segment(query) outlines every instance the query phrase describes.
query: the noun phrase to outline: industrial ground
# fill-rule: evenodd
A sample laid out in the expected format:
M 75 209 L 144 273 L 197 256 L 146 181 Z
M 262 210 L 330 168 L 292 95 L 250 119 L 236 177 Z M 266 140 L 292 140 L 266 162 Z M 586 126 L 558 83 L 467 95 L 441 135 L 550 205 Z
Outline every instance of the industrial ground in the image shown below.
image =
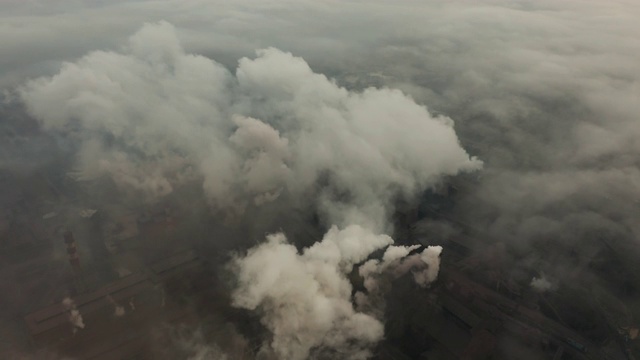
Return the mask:
M 110 198 L 109 184 L 86 190 L 68 178 L 41 171 L 24 175 L 0 173 L 0 188 L 14 190 L 3 193 L 0 202 L 0 286 L 2 307 L 0 357 L 22 359 L 29 353 L 36 358 L 111 359 L 163 359 L 188 358 L 189 349 L 181 349 L 175 338 L 198 336 L 203 343 L 212 342 L 233 359 L 254 359 L 264 331 L 257 318 L 229 306 L 227 274 L 222 266 L 229 250 L 252 245 L 211 241 L 211 236 L 257 238 L 250 233 L 233 233 L 243 225 L 215 224 L 196 193 L 175 193 L 159 205 L 122 204 Z M 632 313 L 620 302 L 588 284 L 579 283 L 539 293 L 510 272 L 504 244 L 492 243 L 458 223 L 463 231 L 445 239 L 431 239 L 417 225 L 430 219 L 454 221 L 446 218 L 449 192 L 462 191 L 469 183 L 451 185 L 444 194 L 432 194 L 420 206 L 407 206 L 397 214 L 397 240 L 403 244 L 441 245 L 445 248 L 438 280 L 428 290 L 416 287 L 408 276 L 396 280 L 387 298 L 385 339 L 375 350 L 375 359 L 513 359 L 513 354 L 521 354 L 520 359 L 635 359 L 639 353 L 638 329 Z M 583 268 L 597 269 L 612 256 L 624 256 L 614 246 L 603 246 Z M 308 229 L 308 220 L 303 216 L 290 227 L 311 244 L 323 232 Z M 607 269 L 621 273 L 633 286 L 633 264 L 619 260 L 621 269 Z M 83 316 L 83 327 L 74 326 L 69 317 L 73 308 Z

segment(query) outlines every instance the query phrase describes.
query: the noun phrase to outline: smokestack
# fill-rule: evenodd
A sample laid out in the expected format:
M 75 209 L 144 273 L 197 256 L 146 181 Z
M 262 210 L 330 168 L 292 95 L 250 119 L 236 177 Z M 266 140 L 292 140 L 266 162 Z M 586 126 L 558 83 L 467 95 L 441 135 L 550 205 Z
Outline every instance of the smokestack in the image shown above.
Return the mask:
M 64 234 L 64 240 L 67 247 L 67 252 L 69 256 L 69 262 L 71 265 L 74 273 L 79 273 L 80 269 L 79 255 L 77 253 L 77 246 L 73 234 L 70 230 L 66 230 Z
M 80 293 L 85 291 L 86 287 L 82 278 L 79 257 L 77 250 L 77 246 L 73 234 L 70 230 L 66 230 L 63 235 L 69 257 L 69 262 L 72 268 L 74 276 L 74 283 L 76 292 Z

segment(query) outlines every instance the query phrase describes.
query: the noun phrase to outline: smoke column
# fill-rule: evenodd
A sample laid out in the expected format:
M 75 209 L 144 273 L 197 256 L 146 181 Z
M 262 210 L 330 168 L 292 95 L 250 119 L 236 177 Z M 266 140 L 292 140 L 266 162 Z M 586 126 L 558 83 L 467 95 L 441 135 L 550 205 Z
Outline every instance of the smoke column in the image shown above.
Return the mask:
M 440 182 L 443 177 L 480 169 L 483 163 L 467 154 L 460 145 L 450 118 L 434 115 L 398 90 L 369 88 L 361 92 L 348 91 L 321 74 L 314 73 L 304 60 L 274 48 L 259 50 L 255 59 L 241 58 L 234 74 L 211 59 L 184 52 L 172 24 L 164 22 L 144 25 L 120 51 L 93 51 L 75 62 L 64 64 L 57 75 L 31 80 L 18 91 L 29 113 L 48 130 L 64 136 L 77 146 L 75 167 L 69 172 L 80 181 L 110 178 L 124 194 L 132 194 L 152 204 L 184 184 L 198 182 L 213 210 L 230 218 L 242 216 L 248 208 L 279 200 L 312 207 L 330 228 L 321 241 L 299 252 L 284 234 L 269 235 L 265 242 L 236 257 L 231 265 L 237 276 L 237 287 L 233 294 L 233 305 L 258 312 L 273 338 L 263 346 L 281 358 L 296 360 L 320 356 L 361 359 L 369 355 L 368 349 L 384 336 L 382 323 L 373 315 L 354 309 L 347 273 L 377 250 L 392 246 L 390 217 L 395 199 L 409 198 Z M 397 275 L 411 271 L 417 283 L 425 286 L 437 277 L 441 248 L 431 247 L 418 254 L 407 256 L 412 249 L 389 247 L 381 263 L 369 263 L 367 276 L 391 270 Z

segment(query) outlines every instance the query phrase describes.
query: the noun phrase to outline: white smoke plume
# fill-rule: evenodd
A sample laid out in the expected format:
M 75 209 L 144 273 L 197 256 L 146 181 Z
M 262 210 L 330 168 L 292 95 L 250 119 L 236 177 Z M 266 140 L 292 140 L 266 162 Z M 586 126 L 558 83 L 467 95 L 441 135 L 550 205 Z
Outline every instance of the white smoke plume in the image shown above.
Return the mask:
M 381 260 L 375 259 L 368 260 L 358 268 L 358 272 L 362 279 L 366 292 L 359 291 L 353 296 L 358 310 L 373 314 L 379 318 L 383 318 L 386 302 L 384 296 L 390 290 L 392 281 L 410 272 L 416 284 L 422 287 L 426 287 L 435 281 L 439 271 L 442 246 L 429 246 L 419 253 L 409 254 L 420 247 L 419 245 L 412 246 L 388 246 Z
M 321 74 L 314 73 L 304 60 L 274 48 L 259 50 L 255 59 L 242 58 L 234 75 L 213 60 L 184 52 L 171 23 L 146 24 L 120 51 L 93 51 L 75 62 L 65 64 L 57 75 L 32 80 L 18 91 L 28 111 L 45 129 L 64 135 L 79 146 L 74 176 L 83 182 L 108 176 L 122 191 L 141 194 L 149 201 L 156 201 L 186 183 L 200 182 L 211 207 L 232 216 L 241 215 L 246 208 L 282 198 L 314 207 L 332 227 L 321 241 L 299 253 L 282 234 L 273 235 L 232 263 L 239 282 L 233 294 L 233 306 L 260 312 L 263 324 L 272 332 L 272 340 L 265 348 L 284 359 L 306 359 L 309 355 L 363 359 L 370 355 L 369 348 L 383 337 L 383 325 L 375 316 L 354 310 L 348 273 L 373 252 L 393 244 L 392 238 L 381 233 L 390 230 L 389 217 L 396 197 L 410 197 L 438 183 L 445 176 L 479 169 L 483 163 L 467 154 L 460 145 L 450 118 L 430 114 L 428 110 L 398 90 L 368 88 L 361 92 L 348 91 Z M 435 247 L 406 258 L 412 248 L 389 248 L 382 261 L 396 273 L 411 272 L 422 287 L 436 279 L 441 248 Z
M 370 88 L 361 93 L 349 92 L 321 74 L 314 73 L 303 59 L 273 48 L 258 50 L 256 59 L 242 58 L 234 75 L 213 60 L 184 52 L 172 24 L 161 22 L 144 26 L 121 51 L 95 51 L 72 63 L 66 63 L 57 75 L 33 80 L 20 89 L 20 95 L 28 110 L 47 129 L 63 133 L 80 145 L 75 176 L 83 181 L 108 176 L 123 190 L 137 192 L 153 200 L 172 192 L 175 187 L 189 181 L 199 180 L 211 204 L 216 208 L 241 213 L 246 206 L 275 200 L 284 193 L 295 199 L 311 194 L 330 222 L 344 225 L 365 220 L 379 228 L 384 226 L 388 202 L 396 195 L 410 195 L 432 185 L 442 176 L 480 168 L 482 162 L 468 156 L 459 143 L 449 118 L 433 115 L 398 90 Z M 330 193 L 316 188 L 321 179 L 330 181 Z M 350 206 L 340 206 L 344 199 L 335 199 L 334 193 L 345 194 Z
M 265 243 L 250 250 L 246 256 L 235 260 L 234 265 L 238 275 L 239 284 L 233 295 L 233 305 L 262 313 L 262 322 L 274 334 L 270 346 L 279 358 L 295 360 L 307 359 L 313 349 L 320 351 L 330 349 L 340 354 L 346 354 L 355 359 L 366 359 L 369 354 L 366 349 L 383 337 L 383 325 L 375 317 L 354 311 L 351 301 L 352 286 L 347 277 L 354 265 L 364 260 L 372 252 L 393 243 L 388 235 L 376 235 L 357 225 L 353 225 L 342 230 L 334 227 L 329 230 L 322 241 L 299 253 L 295 246 L 288 243 L 283 234 L 270 235 Z
M 370 354 L 368 349 L 383 337 L 383 325 L 376 313 L 355 311 L 351 298 L 353 288 L 348 277 L 355 265 L 362 262 L 373 252 L 388 246 L 382 260 L 369 260 L 360 267 L 359 272 L 365 279 L 365 285 L 368 291 L 377 295 L 378 288 L 374 283 L 377 279 L 374 274 L 380 275 L 388 270 L 396 277 L 413 270 L 414 279 L 422 287 L 436 279 L 442 247 L 429 247 L 422 252 L 406 257 L 416 247 L 389 246 L 393 241 L 388 235 L 377 235 L 358 225 L 353 225 L 341 230 L 333 226 L 321 241 L 299 253 L 295 246 L 288 243 L 286 237 L 281 233 L 268 236 L 267 242 L 250 249 L 247 255 L 236 259 L 233 264 L 233 269 L 238 275 L 238 285 L 233 295 L 233 306 L 259 311 L 262 315 L 262 323 L 273 333 L 273 340 L 268 346 L 282 359 L 306 359 L 327 351 L 336 356 L 352 359 L 366 359 Z M 358 302 L 366 301 L 366 294 L 358 293 Z
M 80 312 L 77 308 L 75 303 L 70 297 L 65 297 L 62 302 L 63 306 L 68 310 L 69 314 L 68 318 L 73 327 L 73 331 L 74 335 L 79 329 L 84 329 L 85 327 L 84 321 Z
M 535 277 L 534 277 L 531 281 L 530 285 L 533 290 L 537 292 L 542 293 L 546 292 L 552 289 L 553 287 L 552 283 L 549 281 L 543 276 L 539 277 L 541 278 Z
M 442 251 L 442 246 L 429 246 L 421 252 L 408 256 L 410 252 L 420 247 L 419 244 L 412 246 L 390 246 L 384 253 L 382 260 L 372 259 L 368 261 L 359 268 L 359 274 L 364 278 L 364 286 L 370 292 L 375 292 L 378 288 L 378 276 L 385 273 L 391 274 L 394 279 L 411 271 L 416 283 L 422 287 L 425 287 L 436 280 L 440 266 L 440 255 Z
M 426 286 L 436 280 L 440 269 L 440 255 L 443 250 L 441 246 L 429 246 L 419 255 L 414 255 L 413 257 L 406 259 L 403 263 L 412 265 L 412 267 L 417 267 L 422 268 L 419 270 L 414 270 L 413 273 L 415 281 L 421 286 Z

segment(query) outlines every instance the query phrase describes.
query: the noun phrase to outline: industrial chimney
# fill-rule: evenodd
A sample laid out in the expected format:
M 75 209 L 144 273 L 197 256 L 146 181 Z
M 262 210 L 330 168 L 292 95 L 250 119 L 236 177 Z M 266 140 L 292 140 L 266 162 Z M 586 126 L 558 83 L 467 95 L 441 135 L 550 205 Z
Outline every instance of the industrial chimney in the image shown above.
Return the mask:
M 72 268 L 74 275 L 74 280 L 76 291 L 80 293 L 85 291 L 86 287 L 82 278 L 79 257 L 77 250 L 77 245 L 74 238 L 73 234 L 70 230 L 66 230 L 63 235 L 69 257 L 69 262 Z
M 64 240 L 67 247 L 67 252 L 69 256 L 69 261 L 74 271 L 75 272 L 79 272 L 80 268 L 79 256 L 77 252 L 77 246 L 72 232 L 68 230 L 64 232 Z

